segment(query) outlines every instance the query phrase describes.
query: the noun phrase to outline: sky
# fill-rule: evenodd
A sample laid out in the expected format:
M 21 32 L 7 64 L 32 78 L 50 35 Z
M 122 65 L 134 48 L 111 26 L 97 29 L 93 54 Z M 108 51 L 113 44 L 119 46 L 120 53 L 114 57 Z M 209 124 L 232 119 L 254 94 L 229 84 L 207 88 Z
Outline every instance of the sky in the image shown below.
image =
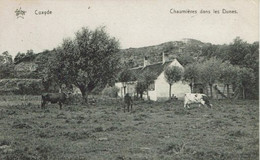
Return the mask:
M 0 54 L 7 50 L 13 57 L 19 52 L 25 53 L 28 50 L 32 49 L 36 54 L 47 49 L 51 50 L 61 44 L 64 38 L 74 38 L 75 33 L 83 27 L 88 27 L 91 29 L 101 26 L 105 26 L 108 33 L 119 40 L 121 48 L 134 48 L 160 44 L 169 41 L 173 41 L 180 40 L 184 38 L 190 38 L 214 44 L 228 44 L 232 42 L 234 38 L 238 36 L 249 43 L 259 41 L 259 0 L 220 0 L 216 1 L 208 0 L 133 0 L 129 1 L 125 0 L 80 0 L 76 1 L 68 0 L 10 0 L 8 1 L 0 0 Z M 174 10 L 196 10 L 198 14 L 176 13 L 170 13 Z M 26 12 L 23 18 L 17 18 L 15 11 L 20 8 Z M 41 11 L 49 11 L 53 14 L 45 15 L 35 15 Z M 223 14 L 222 9 L 235 11 L 238 13 Z M 209 14 L 203 14 L 199 12 L 202 10 L 209 10 Z M 219 10 L 219 14 L 213 13 L 213 10 Z

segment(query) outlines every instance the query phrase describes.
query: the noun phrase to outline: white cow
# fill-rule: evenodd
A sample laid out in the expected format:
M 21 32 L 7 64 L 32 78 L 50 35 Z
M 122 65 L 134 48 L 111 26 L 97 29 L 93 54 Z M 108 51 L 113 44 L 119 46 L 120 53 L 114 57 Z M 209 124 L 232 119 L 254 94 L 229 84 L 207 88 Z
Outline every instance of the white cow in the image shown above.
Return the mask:
M 210 104 L 208 96 L 204 94 L 196 93 L 186 93 L 184 97 L 184 108 L 188 107 L 189 109 L 189 105 L 195 103 L 199 104 L 199 108 L 201 103 L 204 107 L 205 104 L 209 107 L 211 108 L 212 106 L 212 104 Z

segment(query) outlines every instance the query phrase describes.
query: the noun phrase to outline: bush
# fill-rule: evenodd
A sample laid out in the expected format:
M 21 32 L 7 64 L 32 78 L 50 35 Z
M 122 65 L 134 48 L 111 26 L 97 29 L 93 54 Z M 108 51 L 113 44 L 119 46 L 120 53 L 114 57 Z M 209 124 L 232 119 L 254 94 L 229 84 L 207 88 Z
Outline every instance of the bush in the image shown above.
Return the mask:
M 43 86 L 38 82 L 34 81 L 29 81 L 25 82 L 18 82 L 17 86 L 18 86 L 20 94 L 35 95 L 39 95 L 41 94 L 43 90 Z
M 10 94 L 35 95 L 40 95 L 43 91 L 44 89 L 42 84 L 41 79 L 3 79 L 1 80 L 0 81 L 0 94 L 3 95 Z
M 102 91 L 102 95 L 108 96 L 114 98 L 116 98 L 118 96 L 119 88 L 118 88 L 114 86 L 115 87 L 107 87 Z

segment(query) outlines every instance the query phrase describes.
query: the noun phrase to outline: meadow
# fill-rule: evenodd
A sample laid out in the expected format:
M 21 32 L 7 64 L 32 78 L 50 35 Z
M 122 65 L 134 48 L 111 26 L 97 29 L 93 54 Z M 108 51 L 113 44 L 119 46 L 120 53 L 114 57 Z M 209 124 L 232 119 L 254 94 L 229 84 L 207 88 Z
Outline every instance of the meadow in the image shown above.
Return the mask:
M 259 158 L 259 100 L 216 100 L 212 101 L 213 107 L 209 108 L 203 106 L 199 108 L 198 105 L 192 105 L 190 109 L 184 109 L 182 101 L 162 102 L 155 102 L 135 101 L 132 112 L 123 112 L 123 104 L 121 99 L 112 99 L 100 98 L 95 105 L 67 104 L 60 110 L 58 104 L 49 104 L 45 110 L 40 108 L 40 97 L 34 96 L 0 96 L 0 159 L 7 160 L 74 160 L 92 159 L 105 160 L 159 160 L 163 159 L 172 160 L 233 160 L 255 160 Z

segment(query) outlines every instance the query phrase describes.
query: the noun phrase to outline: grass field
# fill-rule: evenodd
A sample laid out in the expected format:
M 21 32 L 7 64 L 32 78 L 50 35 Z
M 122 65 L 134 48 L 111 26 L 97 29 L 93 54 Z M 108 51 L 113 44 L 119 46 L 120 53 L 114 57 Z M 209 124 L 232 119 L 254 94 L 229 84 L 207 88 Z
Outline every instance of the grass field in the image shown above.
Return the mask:
M 136 102 L 131 113 L 124 113 L 122 107 L 122 102 L 119 100 L 101 100 L 94 106 L 72 105 L 65 105 L 61 111 L 56 103 L 48 105 L 46 111 L 39 108 L 39 97 L 26 98 L 21 96 L 16 98 L 0 97 L 0 159 L 15 160 L 15 159 L 28 160 L 40 159 L 44 160 L 91 159 L 105 160 L 109 159 L 118 160 L 133 160 L 137 159 L 144 160 L 160 159 L 179 160 L 225 160 L 255 160 L 259 158 L 259 116 L 258 101 L 243 100 L 233 101 L 224 100 L 212 102 L 213 108 L 202 107 L 198 108 L 198 105 L 194 105 L 189 109 L 183 109 L 183 101 L 167 102 Z

